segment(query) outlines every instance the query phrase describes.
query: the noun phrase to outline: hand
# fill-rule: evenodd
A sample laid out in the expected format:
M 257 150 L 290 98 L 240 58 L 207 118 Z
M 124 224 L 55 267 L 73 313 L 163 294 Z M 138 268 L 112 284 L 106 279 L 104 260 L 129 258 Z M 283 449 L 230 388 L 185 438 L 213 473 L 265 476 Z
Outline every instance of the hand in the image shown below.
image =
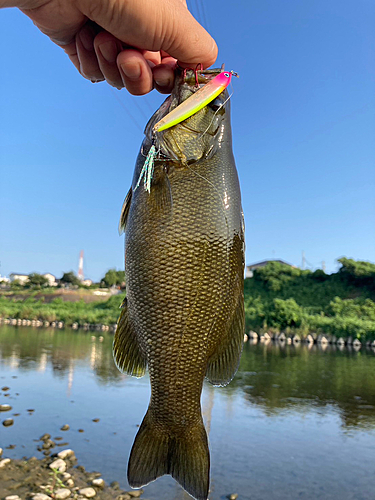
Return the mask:
M 0 0 L 0 7 L 17 7 L 33 20 L 34 24 L 55 43 L 63 48 L 80 73 L 86 78 L 94 82 L 106 80 L 110 85 L 119 88 L 126 87 L 131 94 L 142 95 L 151 91 L 154 87 L 162 93 L 169 93 L 173 87 L 175 66 L 177 61 L 181 67 L 195 67 L 199 62 L 206 68 L 215 62 L 217 55 L 217 44 L 188 11 L 185 0 Z

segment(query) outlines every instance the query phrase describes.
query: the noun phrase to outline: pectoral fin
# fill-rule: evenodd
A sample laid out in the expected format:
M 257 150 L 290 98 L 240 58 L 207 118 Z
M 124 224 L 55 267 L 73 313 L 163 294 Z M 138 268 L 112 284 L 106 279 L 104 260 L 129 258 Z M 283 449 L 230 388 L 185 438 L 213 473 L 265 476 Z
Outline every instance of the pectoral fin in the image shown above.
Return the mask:
M 210 357 L 206 373 L 206 378 L 215 386 L 225 386 L 232 380 L 238 368 L 243 346 L 245 321 L 244 312 L 244 300 L 243 293 L 240 293 L 239 300 L 233 318 L 231 326 L 227 336 L 223 343 L 219 345 L 217 350 L 211 358 Z
M 132 188 L 130 188 L 125 198 L 122 208 L 119 225 L 118 230 L 120 235 L 124 232 L 126 228 L 127 220 L 131 204 L 132 196 Z
M 125 297 L 122 307 L 122 311 L 118 323 L 113 344 L 113 354 L 116 365 L 120 371 L 138 377 L 142 377 L 145 373 L 147 363 L 145 355 L 141 352 L 136 334 L 129 320 L 127 304 L 127 300 Z

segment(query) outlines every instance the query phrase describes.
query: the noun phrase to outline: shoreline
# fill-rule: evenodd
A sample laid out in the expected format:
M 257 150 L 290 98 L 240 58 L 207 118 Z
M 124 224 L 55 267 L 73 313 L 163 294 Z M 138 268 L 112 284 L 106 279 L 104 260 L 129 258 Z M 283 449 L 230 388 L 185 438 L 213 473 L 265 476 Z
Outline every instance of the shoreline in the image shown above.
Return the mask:
M 253 345 L 257 344 L 258 342 L 266 345 L 270 343 L 276 344 L 282 347 L 286 345 L 305 345 L 310 346 L 317 345 L 323 348 L 330 346 L 334 346 L 340 348 L 351 348 L 357 351 L 364 347 L 375 350 L 375 340 L 370 339 L 365 342 L 361 342 L 358 338 L 350 336 L 348 337 L 337 337 L 334 335 L 315 332 L 303 333 L 296 333 L 274 332 L 270 331 L 258 333 L 251 330 L 244 334 L 244 342 L 248 342 Z M 48 321 L 13 318 L 6 318 L 0 317 L 0 326 L 28 326 L 36 328 L 55 328 L 61 330 L 67 328 L 75 330 L 91 331 L 115 333 L 118 324 L 94 324 L 86 323 L 80 324 L 76 322 L 71 325 L 65 326 L 64 321 L 56 321 L 50 322 Z
M 50 449 L 59 444 L 52 440 L 50 434 L 45 434 L 39 438 L 40 444 L 37 448 L 44 449 L 43 454 L 48 455 L 41 459 L 34 456 L 29 458 L 11 459 L 3 456 L 3 449 L 0 448 L 0 498 L 7 500 L 31 499 L 36 500 L 64 500 L 70 498 L 77 500 L 83 500 L 96 497 L 102 500 L 129 500 L 140 497 L 143 493 L 143 489 L 128 491 L 121 489 L 117 480 L 107 485 L 100 472 L 87 472 L 84 466 L 78 465 L 74 450 L 66 449 L 50 455 Z

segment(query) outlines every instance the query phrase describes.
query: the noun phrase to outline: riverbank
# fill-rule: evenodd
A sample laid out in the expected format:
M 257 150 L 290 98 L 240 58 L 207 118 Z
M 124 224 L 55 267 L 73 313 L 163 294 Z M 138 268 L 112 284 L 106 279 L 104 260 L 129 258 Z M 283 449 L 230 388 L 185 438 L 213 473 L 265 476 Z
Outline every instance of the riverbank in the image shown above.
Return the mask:
M 7 500 L 31 499 L 36 500 L 64 500 L 70 498 L 81 500 L 92 498 L 103 500 L 129 500 L 140 497 L 144 490 L 127 491 L 120 489 L 119 483 L 115 481 L 107 485 L 100 472 L 87 472 L 83 466 L 78 464 L 74 451 L 70 449 L 65 449 L 50 455 L 52 449 L 59 445 L 58 441 L 54 441 L 49 434 L 44 434 L 39 440 L 38 450 L 43 450 L 47 457 L 40 459 L 34 457 L 15 460 L 6 457 L 6 453 L 0 448 L 0 498 Z
M 367 262 L 355 261 L 343 258 L 339 260 L 341 267 L 337 273 L 327 275 L 321 270 L 313 271 L 303 270 L 275 262 L 270 262 L 264 267 L 254 270 L 253 277 L 245 280 L 244 291 L 246 332 L 255 331 L 259 335 L 268 334 L 272 337 L 281 334 L 290 337 L 297 335 L 302 339 L 307 339 L 309 335 L 315 336 L 324 335 L 337 340 L 343 338 L 346 344 L 356 339 L 363 344 L 371 343 L 375 338 L 375 265 Z M 56 288 L 45 290 L 0 291 L 0 322 L 15 326 L 50 326 L 58 328 L 69 327 L 76 329 L 103 331 L 114 331 L 120 313 L 119 309 L 125 293 L 115 289 L 97 290 L 61 290 Z

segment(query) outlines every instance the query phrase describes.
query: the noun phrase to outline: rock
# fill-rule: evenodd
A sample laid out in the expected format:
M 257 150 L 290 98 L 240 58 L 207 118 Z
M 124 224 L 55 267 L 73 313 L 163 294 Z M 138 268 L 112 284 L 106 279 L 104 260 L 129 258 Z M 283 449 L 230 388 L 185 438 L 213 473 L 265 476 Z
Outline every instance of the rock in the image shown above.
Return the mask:
M 66 470 L 66 462 L 63 460 L 59 458 L 51 463 L 49 466 L 52 469 L 56 469 L 60 472 L 65 472 Z
M 66 459 L 74 456 L 75 455 L 73 450 L 69 449 L 66 449 L 61 451 L 57 454 L 58 458 L 62 459 Z
M 3 386 L 1 390 L 5 392 L 9 390 L 10 390 L 10 388 L 6 386 L 4 386 L 4 388 Z
M 0 412 L 5 411 L 3 412 L 12 410 L 12 406 L 11 406 L 8 404 L 0 404 Z
M 47 433 L 43 435 L 40 438 L 41 441 L 46 441 L 50 439 L 51 437 L 51 435 Z
M 0 469 L 4 467 L 12 461 L 8 458 L 6 458 L 1 460 L 0 461 Z
M 118 482 L 116 481 L 112 481 L 114 482 L 110 483 L 110 487 L 115 490 L 119 490 L 120 488 L 120 486 Z
M 55 447 L 55 443 L 52 440 L 48 439 L 43 443 L 42 448 L 46 450 L 47 450 L 51 448 Z
M 227 499 L 228 498 L 230 500 L 236 500 L 238 496 L 238 494 L 236 493 L 235 493 L 228 495 Z
M 134 498 L 138 498 L 142 495 L 144 491 L 143 489 L 138 489 L 140 490 L 128 491 L 125 493 L 127 494 Z
M 43 493 L 37 493 L 32 496 L 33 500 L 52 500 L 51 497 Z
M 96 418 L 91 421 L 95 422 L 99 422 L 101 420 L 98 418 Z
M 92 481 L 92 485 L 100 488 L 104 488 L 105 484 L 105 481 L 101 478 L 97 478 Z
M 70 426 L 68 424 L 64 424 L 60 429 L 60 430 L 65 431 L 66 431 L 70 429 Z
M 78 429 L 78 432 L 82 433 L 85 431 L 82 429 Z
M 65 481 L 66 480 L 72 477 L 70 473 L 66 472 L 65 471 L 62 475 L 62 477 Z
M 2 456 L 3 450 L 4 449 L 0 448 L 0 458 Z
M 20 497 L 17 495 L 10 495 L 6 497 L 5 496 L 5 500 L 20 500 Z
M 54 498 L 57 500 L 64 500 L 70 496 L 71 495 L 71 491 L 69 489 L 65 488 L 61 488 L 55 491 Z
M 91 498 L 95 496 L 96 494 L 96 492 L 94 488 L 89 487 L 85 488 L 79 489 L 79 494 L 82 495 L 87 498 Z
M 66 485 L 71 488 L 72 487 L 74 486 L 74 482 L 73 479 L 69 478 L 71 479 L 67 479 L 66 481 Z
M 116 500 L 131 500 L 132 498 L 129 494 L 125 493 L 125 494 L 120 495 L 116 497 Z
M 3 426 L 5 426 L 5 427 L 13 425 L 14 421 L 14 420 L 10 418 L 8 419 L 7 419 L 2 422 Z

